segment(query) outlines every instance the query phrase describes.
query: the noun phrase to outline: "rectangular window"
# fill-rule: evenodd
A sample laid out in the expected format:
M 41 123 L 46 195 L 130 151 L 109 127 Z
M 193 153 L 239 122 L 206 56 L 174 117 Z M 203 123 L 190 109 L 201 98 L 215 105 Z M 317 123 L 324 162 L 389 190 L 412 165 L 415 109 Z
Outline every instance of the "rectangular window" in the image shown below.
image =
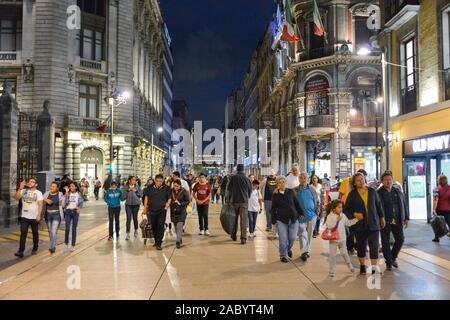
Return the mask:
M 77 35 L 78 44 L 78 48 L 81 49 L 80 56 L 85 59 L 97 61 L 103 61 L 103 33 L 98 31 L 94 31 L 89 29 L 82 29 L 80 35 Z
M 14 21 L 12 20 L 0 20 L 0 51 L 16 51 L 15 40 L 15 36 Z
M 79 93 L 79 116 L 85 118 L 99 118 L 99 99 L 100 93 L 99 86 L 94 85 L 80 84 Z
M 416 81 L 416 72 L 415 68 L 416 64 L 415 43 L 415 38 L 412 38 L 406 42 L 404 46 L 405 50 L 405 60 L 406 64 L 405 73 L 406 87 L 408 91 L 410 91 L 414 89 Z
M 99 16 L 106 17 L 106 0 L 78 0 L 76 4 L 80 7 L 81 11 L 91 14 Z

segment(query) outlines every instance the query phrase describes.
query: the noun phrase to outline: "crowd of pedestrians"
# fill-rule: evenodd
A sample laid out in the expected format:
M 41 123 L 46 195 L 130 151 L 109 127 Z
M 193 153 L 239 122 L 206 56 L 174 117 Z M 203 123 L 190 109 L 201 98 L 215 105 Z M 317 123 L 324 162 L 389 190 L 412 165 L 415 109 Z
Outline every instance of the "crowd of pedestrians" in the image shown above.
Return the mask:
M 176 171 L 166 178 L 161 174 L 147 180 L 141 189 L 141 180 L 132 175 L 123 184 L 109 177 L 102 183 L 97 177 L 94 183 L 96 198 L 103 186 L 109 221 L 108 240 L 112 241 L 120 236 L 120 216 L 122 202 L 126 213 L 126 241 L 131 240 L 131 228 L 133 223 L 134 239 L 138 238 L 140 228 L 151 228 L 155 249 L 162 250 L 166 234 L 174 229 L 176 235 L 175 244 L 178 249 L 182 248 L 184 230 L 189 208 L 198 215 L 199 236 L 211 236 L 209 229 L 209 208 L 211 203 L 217 204 L 228 202 L 235 212 L 230 238 L 237 242 L 239 233 L 240 244 L 244 245 L 256 236 L 258 218 L 263 212 L 265 217 L 265 231 L 271 233 L 278 240 L 280 261 L 285 263 L 292 259 L 295 242 L 299 240 L 300 258 L 305 264 L 312 255 L 314 238 L 320 235 L 323 240 L 329 242 L 329 276 L 334 278 L 336 271 L 336 260 L 338 249 L 350 272 L 356 271 L 349 257 L 356 251 L 359 262 L 359 271 L 361 275 L 367 274 L 366 257 L 368 251 L 372 273 L 378 270 L 379 252 L 383 253 L 387 271 L 399 267 L 397 258 L 405 240 L 404 231 L 409 222 L 409 211 L 403 190 L 394 180 L 391 171 L 384 172 L 377 188 L 370 187 L 367 180 L 367 174 L 363 169 L 342 181 L 339 191 L 339 199 L 332 201 L 327 197 L 331 182 L 327 175 L 322 178 L 302 172 L 296 163 L 286 177 L 277 177 L 273 169 L 267 177 L 246 176 L 243 165 L 238 165 L 236 174 L 222 176 L 216 175 L 209 178 L 202 172 L 196 178 L 190 173 L 183 179 L 180 173 Z M 32 255 L 37 254 L 39 242 L 38 224 L 45 219 L 50 237 L 50 253 L 55 253 L 57 242 L 57 233 L 61 223 L 65 221 L 64 252 L 75 251 L 79 218 L 86 197 L 83 191 L 83 182 L 71 181 L 68 173 L 62 180 L 50 184 L 50 190 L 43 195 L 38 189 L 37 180 L 33 178 L 21 182 L 16 194 L 16 200 L 21 201 L 20 244 L 16 257 L 23 257 L 28 230 L 31 226 L 33 237 Z M 433 211 L 435 215 L 444 216 L 448 225 L 450 216 L 450 189 L 446 176 L 440 176 L 434 195 Z M 145 245 L 148 239 L 143 235 Z

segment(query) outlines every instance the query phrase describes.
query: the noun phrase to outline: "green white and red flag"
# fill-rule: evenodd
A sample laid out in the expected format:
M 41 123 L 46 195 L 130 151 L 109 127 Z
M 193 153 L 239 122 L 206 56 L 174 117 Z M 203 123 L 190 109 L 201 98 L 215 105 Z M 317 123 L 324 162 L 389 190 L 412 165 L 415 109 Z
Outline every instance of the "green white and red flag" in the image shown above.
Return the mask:
M 322 20 L 318 6 L 316 0 L 312 0 L 313 6 L 313 16 L 314 30 L 314 34 L 319 37 L 325 36 L 326 34 L 325 28 L 324 28 Z
M 291 0 L 284 0 L 284 14 L 283 29 L 281 39 L 282 41 L 291 42 L 296 42 L 300 41 L 300 37 L 296 34 L 295 27 L 296 23 L 292 13 Z

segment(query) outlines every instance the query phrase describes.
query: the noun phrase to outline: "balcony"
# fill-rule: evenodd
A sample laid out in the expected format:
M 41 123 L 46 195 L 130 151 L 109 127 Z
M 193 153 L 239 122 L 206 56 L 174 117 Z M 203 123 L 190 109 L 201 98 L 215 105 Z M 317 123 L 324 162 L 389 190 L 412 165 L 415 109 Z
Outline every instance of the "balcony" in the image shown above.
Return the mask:
M 306 128 L 335 128 L 335 116 L 333 115 L 320 115 L 318 116 L 307 116 L 306 119 Z
M 95 61 L 78 57 L 77 56 L 76 63 L 76 67 L 82 69 L 90 71 L 98 72 L 107 74 L 107 68 L 106 61 Z
M 22 63 L 22 56 L 21 51 L 11 51 L 13 52 L 0 51 L 0 65 L 21 65 Z
M 386 27 L 396 30 L 418 14 L 420 6 L 420 0 L 398 0 L 391 5 L 385 6 L 384 11 L 384 18 Z M 390 2 L 386 1 L 384 2 L 387 4 Z
M 97 127 L 98 128 L 102 125 L 102 121 L 101 119 L 91 118 L 87 118 L 76 116 L 70 116 L 70 115 L 65 117 L 65 127 L 67 130 L 84 131 L 97 131 Z

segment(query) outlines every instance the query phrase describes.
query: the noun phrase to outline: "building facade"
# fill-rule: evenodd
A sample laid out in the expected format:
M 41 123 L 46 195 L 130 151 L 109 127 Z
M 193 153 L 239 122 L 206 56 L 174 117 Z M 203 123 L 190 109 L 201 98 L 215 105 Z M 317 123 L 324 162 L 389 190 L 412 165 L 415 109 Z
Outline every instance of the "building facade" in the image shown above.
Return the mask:
M 171 43 L 171 39 L 167 25 L 164 24 L 164 33 L 163 35 L 165 50 L 164 49 L 163 65 L 163 129 L 164 151 L 166 154 L 165 161 L 166 166 L 172 167 L 173 163 L 171 163 L 170 156 L 173 145 L 172 140 L 172 135 L 173 129 L 172 125 L 173 121 L 173 111 L 172 107 L 173 93 L 173 70 L 174 62 L 172 54 Z
M 380 52 L 376 42 L 377 28 L 369 29 L 368 19 L 370 19 L 373 6 L 379 1 L 346 1 L 342 2 L 328 1 L 317 1 L 323 23 L 327 32 L 324 37 L 317 37 L 313 31 L 313 9 L 310 2 L 292 1 L 292 7 L 301 41 L 291 43 L 280 41 L 284 10 L 280 3 L 277 13 L 258 48 L 257 61 L 258 70 L 255 83 L 257 88 L 257 103 L 253 105 L 251 101 L 252 96 L 244 95 L 245 104 L 250 105 L 256 110 L 257 122 L 256 128 L 280 128 L 280 145 L 278 173 L 283 174 L 289 173 L 292 163 L 298 163 L 303 171 L 324 175 L 344 177 L 361 168 L 369 172 L 369 178 L 374 179 L 380 165 L 379 158 L 382 136 L 377 130 L 382 124 L 381 106 L 375 100 L 380 93 L 381 63 Z
M 161 170 L 165 154 L 162 136 L 157 132 L 157 128 L 163 126 L 163 72 L 166 48 L 163 36 L 164 24 L 157 0 L 114 1 L 110 0 L 54 0 L 50 1 L 36 0 L 0 1 L 1 42 L 0 51 L 0 86 L 6 80 L 13 82 L 13 91 L 21 112 L 27 114 L 38 114 L 42 112 L 44 101 L 48 101 L 49 111 L 55 122 L 54 154 L 50 169 L 59 177 L 69 171 L 75 181 L 84 177 L 92 179 L 96 176 L 103 178 L 109 173 L 110 155 L 109 133 L 111 106 L 108 97 L 116 90 L 129 92 L 129 100 L 114 109 L 114 129 L 113 142 L 115 160 L 113 170 L 114 176 L 126 177 L 132 174 L 147 177 Z
M 395 179 L 402 182 L 409 202 L 411 219 L 430 219 L 432 215 L 432 202 L 433 190 L 437 183 L 437 176 L 442 175 L 450 176 L 450 16 L 450 0 L 423 0 L 421 1 L 381 1 L 383 30 L 380 35 L 380 42 L 386 55 L 386 97 L 389 108 L 390 163 Z

